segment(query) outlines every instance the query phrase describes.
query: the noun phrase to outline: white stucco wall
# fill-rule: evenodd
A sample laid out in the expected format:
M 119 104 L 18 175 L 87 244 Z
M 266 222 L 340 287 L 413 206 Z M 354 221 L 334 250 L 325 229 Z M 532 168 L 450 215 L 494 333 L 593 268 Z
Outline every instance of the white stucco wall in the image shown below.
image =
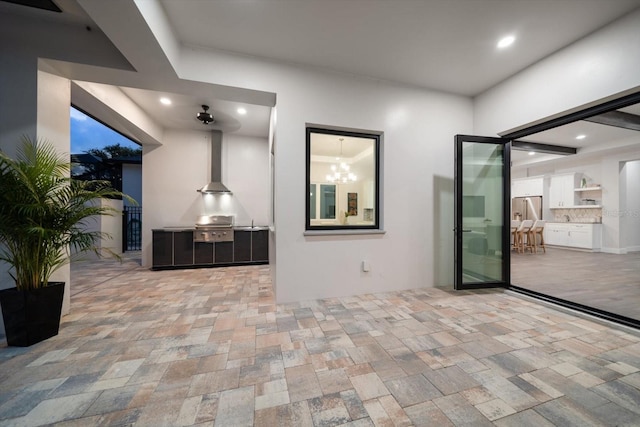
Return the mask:
M 138 206 L 142 206 L 142 164 L 122 164 L 122 180 L 123 192 L 133 198 L 137 202 Z M 125 206 L 129 206 L 133 204 L 127 199 L 123 200 Z
M 537 63 L 496 86 L 474 99 L 474 133 L 481 135 L 494 136 L 499 133 L 531 123 L 608 97 L 618 93 L 640 88 L 640 9 L 630 14 Z
M 250 225 L 253 219 L 255 225 L 269 226 L 270 193 L 269 186 L 269 147 L 267 136 L 263 138 L 251 137 L 226 133 L 223 137 L 222 157 L 223 161 L 222 168 L 222 181 L 233 193 L 235 220 L 236 225 Z
M 38 71 L 37 94 L 37 139 L 45 140 L 54 145 L 59 153 L 68 159 L 70 155 L 70 83 L 68 79 L 53 75 L 42 71 Z M 70 294 L 71 278 L 70 265 L 67 264 L 52 274 L 52 281 L 65 281 L 65 293 L 63 302 L 62 313 L 67 314 L 70 309 Z
M 272 92 L 277 96 L 277 132 L 275 156 L 275 220 L 277 268 L 275 276 L 277 301 L 282 302 L 438 285 L 451 286 L 453 278 L 452 200 L 453 184 L 453 136 L 457 133 L 469 133 L 472 128 L 471 99 L 436 92 L 343 75 L 287 66 L 221 53 L 188 51 L 183 53 L 179 69 L 182 78 Z M 305 237 L 305 124 L 321 124 L 383 133 L 383 210 L 385 235 Z M 365 274 L 360 268 L 363 260 L 369 261 L 372 270 Z
M 3 67 L 0 73 L 0 134 L 0 149 L 14 158 L 21 139 L 24 135 L 36 136 L 36 122 L 33 118 L 33 113 L 37 107 L 37 59 L 28 55 L 20 55 L 16 52 L 8 51 L 9 43 L 0 43 L 0 62 L 4 64 L 11 63 L 12 67 Z M 9 288 L 14 286 L 13 280 L 8 273 L 8 266 L 0 261 L 0 289 Z

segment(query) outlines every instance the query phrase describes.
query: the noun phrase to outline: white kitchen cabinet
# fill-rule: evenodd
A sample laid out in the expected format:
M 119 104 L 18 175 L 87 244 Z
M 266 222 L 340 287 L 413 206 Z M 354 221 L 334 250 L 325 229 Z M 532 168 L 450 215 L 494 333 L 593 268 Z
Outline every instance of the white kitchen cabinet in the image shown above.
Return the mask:
M 601 247 L 601 224 L 555 223 L 546 223 L 544 231 L 544 237 L 546 245 L 564 246 L 598 251 Z
M 511 196 L 514 197 L 539 196 L 543 196 L 543 177 L 533 177 L 531 178 L 516 179 L 512 180 L 512 192 Z
M 567 174 L 554 175 L 550 177 L 549 190 L 549 208 L 571 208 L 577 205 L 576 200 L 576 194 L 575 190 L 579 185 L 581 174 L 577 173 L 569 173 Z

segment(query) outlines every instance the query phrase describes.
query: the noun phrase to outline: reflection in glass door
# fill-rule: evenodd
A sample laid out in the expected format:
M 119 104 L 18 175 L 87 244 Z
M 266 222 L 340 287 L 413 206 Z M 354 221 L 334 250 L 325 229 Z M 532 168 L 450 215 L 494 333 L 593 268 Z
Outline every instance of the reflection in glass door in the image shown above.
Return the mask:
M 509 192 L 508 188 L 509 178 L 509 151 L 508 140 L 473 136 L 456 135 L 456 201 L 455 256 L 456 268 L 455 289 L 462 289 L 507 286 L 509 281 L 509 259 L 510 255 L 509 226 L 505 226 L 509 217 Z

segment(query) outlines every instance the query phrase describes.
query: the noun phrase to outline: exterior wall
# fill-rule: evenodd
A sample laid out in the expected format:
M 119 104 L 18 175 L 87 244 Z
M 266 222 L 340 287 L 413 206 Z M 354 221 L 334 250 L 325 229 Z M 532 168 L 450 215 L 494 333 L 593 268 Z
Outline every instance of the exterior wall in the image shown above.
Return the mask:
M 472 104 L 468 98 L 338 74 L 282 65 L 217 52 L 185 51 L 177 68 L 180 78 L 272 92 L 277 95 L 277 113 L 275 161 L 275 255 L 278 261 L 275 276 L 277 303 L 419 287 L 451 286 L 453 279 L 453 136 L 457 133 L 468 133 L 472 128 Z M 305 236 L 305 124 L 316 124 L 383 132 L 382 177 L 384 235 L 342 236 Z M 370 261 L 371 271 L 367 273 L 361 271 L 362 260 Z
M 142 206 L 142 165 L 138 164 L 122 164 L 122 178 L 123 192 L 133 198 L 138 204 L 138 206 Z M 128 200 L 124 200 L 124 206 L 129 206 L 132 204 Z
M 249 137 L 231 134 L 224 134 L 222 154 L 223 158 L 222 173 L 223 182 L 233 193 L 236 217 L 235 221 L 236 225 L 250 225 L 252 220 L 255 225 L 269 226 L 270 193 L 269 170 L 269 147 L 267 138 L 261 138 Z
M 70 154 L 70 80 L 38 70 L 37 93 L 37 138 L 46 140 L 54 145 L 60 154 L 69 158 Z M 65 281 L 65 292 L 62 310 L 62 314 L 67 314 L 70 309 L 70 292 L 71 280 L 70 265 L 66 264 L 52 275 L 52 281 Z
M 5 64 L 11 63 L 12 67 L 3 67 L 0 73 L 0 124 L 0 150 L 15 158 L 17 148 L 20 142 L 21 137 L 25 135 L 36 136 L 36 123 L 33 119 L 33 113 L 37 107 L 37 60 L 24 55 L 19 55 L 15 52 L 7 51 L 9 43 L 0 43 L 0 63 Z M 13 280 L 8 273 L 8 266 L 0 261 L 0 289 L 10 288 L 14 286 Z
M 537 63 L 475 98 L 474 103 L 474 133 L 481 135 L 492 136 L 554 115 L 580 107 L 625 91 L 640 90 L 640 56 L 637 51 L 640 44 L 640 9 Z

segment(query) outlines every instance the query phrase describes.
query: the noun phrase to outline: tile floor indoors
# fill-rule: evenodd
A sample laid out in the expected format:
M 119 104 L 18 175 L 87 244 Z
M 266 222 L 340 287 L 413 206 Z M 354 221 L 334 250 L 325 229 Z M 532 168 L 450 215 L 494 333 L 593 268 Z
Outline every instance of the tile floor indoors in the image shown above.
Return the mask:
M 566 249 L 548 246 L 545 253 L 540 250 L 536 253 L 527 252 L 521 253 L 511 252 L 511 280 L 514 285 L 549 295 L 607 311 L 633 319 L 640 320 L 640 252 L 634 252 L 622 255 Z
M 275 305 L 268 266 L 151 272 L 130 261 L 120 265 L 103 261 L 75 265 L 71 314 L 64 317 L 59 336 L 25 349 L 0 346 L 0 426 L 77 426 L 102 425 L 170 426 L 187 425 L 245 426 L 418 426 L 624 426 L 640 425 L 640 336 L 636 332 L 607 326 L 499 291 L 456 292 L 431 288 Z

